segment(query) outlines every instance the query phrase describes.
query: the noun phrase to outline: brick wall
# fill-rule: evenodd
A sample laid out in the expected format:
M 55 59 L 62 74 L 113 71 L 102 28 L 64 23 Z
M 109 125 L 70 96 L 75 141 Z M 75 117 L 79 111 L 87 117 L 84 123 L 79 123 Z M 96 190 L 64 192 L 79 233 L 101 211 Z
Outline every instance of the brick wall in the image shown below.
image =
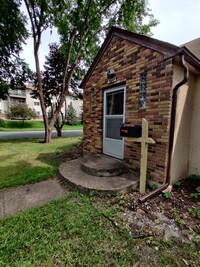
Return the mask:
M 169 126 L 172 80 L 172 59 L 164 60 L 162 54 L 160 53 L 133 43 L 121 38 L 114 36 L 89 79 L 84 90 L 83 121 L 84 119 L 84 153 L 102 153 L 103 123 L 103 95 L 104 91 L 108 86 L 113 88 L 122 83 L 126 84 L 126 102 L 125 121 L 131 125 L 140 124 L 143 117 L 147 119 L 149 123 L 149 136 L 155 140 L 156 145 L 149 145 L 148 164 L 148 172 L 156 181 L 163 181 L 166 174 L 166 169 L 169 133 Z M 133 143 L 130 138 L 125 138 L 124 156 L 124 160 L 130 164 L 134 169 L 139 170 L 140 156 L 140 144 Z M 146 110 L 139 110 L 139 96 L 140 74 L 145 72 L 147 73 L 147 85 Z M 115 71 L 117 81 L 109 85 L 106 74 L 107 70 L 113 68 Z M 94 97 L 95 101 L 94 112 L 91 112 L 91 90 L 94 89 Z

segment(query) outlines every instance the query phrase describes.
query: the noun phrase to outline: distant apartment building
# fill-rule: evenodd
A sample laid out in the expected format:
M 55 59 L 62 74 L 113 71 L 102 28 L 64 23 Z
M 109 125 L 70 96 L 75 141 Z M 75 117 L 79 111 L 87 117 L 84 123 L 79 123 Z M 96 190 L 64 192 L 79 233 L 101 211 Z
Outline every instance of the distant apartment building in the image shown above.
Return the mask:
M 28 105 L 28 107 L 34 110 L 35 110 L 38 119 L 42 119 L 42 111 L 40 106 L 40 102 L 38 99 L 34 99 L 31 97 L 31 93 L 33 89 L 31 87 L 27 87 L 27 88 L 23 90 L 21 89 L 14 89 L 9 91 L 9 95 L 8 99 L 4 101 L 0 100 L 0 118 L 6 118 L 6 116 L 9 112 L 12 105 L 23 103 Z M 82 99 L 76 98 L 73 94 L 69 94 L 71 95 L 66 96 L 66 100 L 63 106 L 62 110 L 63 112 L 68 109 L 69 105 L 72 104 L 72 105 L 76 111 L 77 116 L 77 120 L 81 120 L 82 118 L 82 105 L 83 107 Z

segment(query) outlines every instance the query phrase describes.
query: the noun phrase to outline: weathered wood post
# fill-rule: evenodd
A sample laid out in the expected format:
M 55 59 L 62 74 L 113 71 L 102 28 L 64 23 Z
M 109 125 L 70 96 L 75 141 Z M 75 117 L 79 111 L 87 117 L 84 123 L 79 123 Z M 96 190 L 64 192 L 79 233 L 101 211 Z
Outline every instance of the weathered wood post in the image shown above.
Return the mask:
M 148 146 L 148 144 L 154 144 L 155 142 L 153 139 L 148 137 L 148 122 L 144 117 L 142 120 L 142 137 L 137 138 L 133 138 L 133 141 L 141 143 L 141 151 L 140 168 L 140 194 L 145 194 L 146 186 L 146 180 L 147 164 Z

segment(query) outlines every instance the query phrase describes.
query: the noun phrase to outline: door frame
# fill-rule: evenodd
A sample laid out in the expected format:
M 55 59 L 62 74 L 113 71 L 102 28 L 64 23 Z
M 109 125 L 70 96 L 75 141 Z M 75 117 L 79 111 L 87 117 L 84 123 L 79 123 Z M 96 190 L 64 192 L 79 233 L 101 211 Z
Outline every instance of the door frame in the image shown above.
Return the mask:
M 114 87 L 107 89 L 104 90 L 104 95 L 103 93 L 104 98 L 103 103 L 103 147 L 102 149 L 104 154 L 105 141 L 106 137 L 105 138 L 106 130 L 106 94 L 122 90 L 123 88 L 124 92 L 124 96 L 123 111 L 123 123 L 125 122 L 125 118 L 126 94 L 126 84 Z M 112 155 L 108 155 L 116 158 L 123 159 L 124 157 L 124 139 L 122 136 L 122 140 L 113 139 L 111 138 L 106 138 L 109 139 L 119 141 L 121 142 L 122 148 L 122 157 L 117 157 Z

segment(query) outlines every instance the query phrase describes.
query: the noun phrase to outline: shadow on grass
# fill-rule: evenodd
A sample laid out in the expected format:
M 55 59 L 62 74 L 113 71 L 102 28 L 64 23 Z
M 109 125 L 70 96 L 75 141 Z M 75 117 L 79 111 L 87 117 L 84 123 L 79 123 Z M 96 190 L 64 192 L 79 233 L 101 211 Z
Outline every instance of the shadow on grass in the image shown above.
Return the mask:
M 31 158 L 27 157 L 29 152 L 25 151 L 24 160 L 17 160 L 18 152 L 12 152 L 8 155 L 2 155 L 0 159 L 2 161 L 8 161 L 4 166 L 0 167 L 0 189 L 5 188 L 22 185 L 39 181 L 47 179 L 57 174 L 59 165 L 63 162 L 67 160 L 79 157 L 82 153 L 82 148 L 80 142 L 76 142 L 70 141 L 62 144 L 58 147 L 54 148 L 54 152 L 50 153 L 49 152 L 41 153 L 37 153 L 36 158 L 33 157 L 34 163 L 31 162 Z M 15 149 L 19 149 L 24 146 L 30 146 L 32 142 L 37 144 L 41 141 L 39 140 L 32 139 L 30 144 L 30 140 L 17 140 L 18 139 L 10 141 L 9 139 L 5 144 L 6 146 L 13 145 L 16 140 L 17 144 L 21 144 Z M 44 149 L 40 148 L 38 152 L 42 151 Z M 45 164 L 45 166 L 41 166 L 41 163 Z M 16 159 L 16 161 L 13 160 Z
M 20 153 L 15 152 L 17 153 L 14 153 L 7 155 L 0 156 L 0 160 L 2 163 L 2 161 L 10 159 L 18 155 Z
M 36 182 L 47 179 L 47 178 L 52 176 L 54 175 L 56 171 L 52 168 L 48 167 L 42 167 L 38 166 L 34 167 L 29 163 L 23 161 L 21 162 L 17 162 L 9 167 L 13 169 L 8 172 L 8 167 L 1 167 L 0 169 L 0 173 L 4 174 L 5 175 L 1 175 L 0 182 L 0 189 L 11 187 L 15 187 L 21 185 L 23 185 Z
M 44 163 L 55 167 L 56 166 L 58 167 L 60 164 L 66 161 L 82 157 L 82 145 L 80 144 L 70 144 L 72 145 L 67 145 L 63 147 L 58 147 L 57 151 L 52 153 L 40 153 L 36 159 Z
M 38 144 L 42 143 L 45 144 L 44 141 L 44 139 L 40 138 L 36 139 L 38 138 L 32 138 L 16 139 L 18 138 L 14 139 L 6 138 L 4 139 L 0 139 L 0 145 L 4 145 L 2 144 L 6 143 L 6 145 L 12 145 L 16 143 L 17 144 L 31 143 Z

